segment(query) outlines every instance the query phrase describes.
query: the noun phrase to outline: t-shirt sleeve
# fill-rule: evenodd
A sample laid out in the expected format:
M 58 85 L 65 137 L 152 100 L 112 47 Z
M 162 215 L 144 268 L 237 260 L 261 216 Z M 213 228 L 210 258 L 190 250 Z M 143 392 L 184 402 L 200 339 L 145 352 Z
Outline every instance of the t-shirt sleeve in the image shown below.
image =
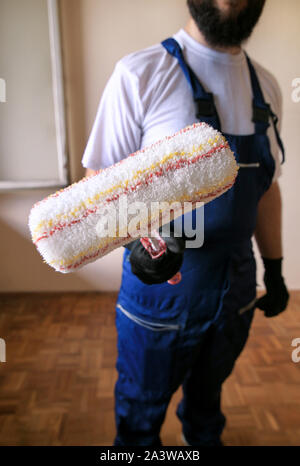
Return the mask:
M 116 163 L 127 156 L 140 148 L 143 112 L 141 102 L 139 96 L 138 79 L 120 60 L 116 65 L 114 71 L 105 88 L 99 104 L 95 120 L 82 159 L 82 165 L 86 168 L 97 170 L 104 168 Z

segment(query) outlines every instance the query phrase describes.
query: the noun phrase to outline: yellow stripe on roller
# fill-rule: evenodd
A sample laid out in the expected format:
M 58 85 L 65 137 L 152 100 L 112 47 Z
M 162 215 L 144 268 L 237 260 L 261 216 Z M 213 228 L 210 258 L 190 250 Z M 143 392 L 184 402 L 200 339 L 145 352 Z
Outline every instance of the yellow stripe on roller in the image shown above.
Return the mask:
M 83 210 L 93 205 L 101 196 L 105 196 L 121 188 L 128 187 L 129 182 L 131 182 L 135 180 L 142 175 L 146 173 L 154 170 L 168 161 L 177 156 L 185 156 L 189 157 L 193 156 L 195 152 L 202 151 L 205 145 L 201 144 L 196 147 L 194 145 L 192 151 L 187 153 L 183 152 L 176 152 L 166 155 L 159 161 L 155 163 L 151 164 L 151 166 L 141 170 L 137 170 L 131 178 L 123 181 L 104 191 L 102 191 L 96 194 L 91 198 L 87 198 L 85 201 L 81 201 L 79 205 L 75 207 L 69 212 L 65 214 L 56 214 L 55 219 L 45 220 L 41 221 L 35 228 L 33 231 L 33 242 L 38 238 L 40 230 L 44 227 L 47 228 L 52 228 L 54 221 L 56 222 L 62 220 L 74 220 L 77 214 Z M 225 143 L 225 139 L 222 135 L 218 135 L 213 139 L 208 139 L 207 143 L 212 146 L 221 141 Z

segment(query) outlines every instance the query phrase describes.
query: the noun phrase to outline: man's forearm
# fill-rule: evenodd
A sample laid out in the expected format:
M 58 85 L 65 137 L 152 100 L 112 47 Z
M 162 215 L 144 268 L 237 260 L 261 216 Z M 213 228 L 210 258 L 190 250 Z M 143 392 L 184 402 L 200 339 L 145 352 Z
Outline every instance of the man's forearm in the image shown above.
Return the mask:
M 282 217 L 282 206 L 280 188 L 278 182 L 274 182 L 266 193 L 264 194 L 259 203 L 258 208 L 257 222 L 255 232 L 255 237 L 262 257 L 273 259 L 282 257 L 283 252 L 282 249 L 282 237 L 281 233 Z
M 97 171 L 89 168 L 86 168 L 85 174 L 85 178 L 86 177 L 93 175 L 97 173 Z

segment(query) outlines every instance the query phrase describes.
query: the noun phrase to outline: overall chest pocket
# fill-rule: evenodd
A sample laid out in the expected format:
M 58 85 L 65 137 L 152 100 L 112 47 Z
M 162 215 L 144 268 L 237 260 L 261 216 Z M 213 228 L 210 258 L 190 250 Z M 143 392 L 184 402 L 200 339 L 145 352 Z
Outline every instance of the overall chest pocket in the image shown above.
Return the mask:
M 233 236 L 237 239 L 243 239 L 250 238 L 253 234 L 255 229 L 257 213 L 257 207 L 259 200 L 263 194 L 269 187 L 272 181 L 274 170 L 274 160 L 270 151 L 270 146 L 268 137 L 264 134 L 251 134 L 253 135 L 236 136 L 224 135 L 228 141 L 239 166 L 239 170 L 236 182 L 231 190 L 231 201 L 232 201 L 230 213 L 232 217 L 232 228 Z
M 239 190 L 243 188 L 246 196 L 251 196 L 257 200 L 258 200 L 271 184 L 275 168 L 275 163 L 271 152 L 269 139 L 266 134 L 252 134 L 254 135 L 238 136 L 227 136 L 228 141 L 232 150 L 235 154 L 236 160 L 239 166 L 239 172 L 237 180 L 237 183 L 242 184 L 242 188 L 240 186 Z

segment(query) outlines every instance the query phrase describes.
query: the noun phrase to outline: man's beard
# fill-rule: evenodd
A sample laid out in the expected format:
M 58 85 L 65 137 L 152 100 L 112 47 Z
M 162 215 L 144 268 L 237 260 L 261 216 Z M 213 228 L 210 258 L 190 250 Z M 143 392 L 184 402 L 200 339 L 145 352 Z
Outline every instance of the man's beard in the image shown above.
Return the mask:
M 219 47 L 226 47 L 239 46 L 249 37 L 261 14 L 266 0 L 249 0 L 246 7 L 236 14 L 225 14 L 221 12 L 215 4 L 214 0 L 187 0 L 190 13 L 198 28 L 201 32 L 209 45 Z

